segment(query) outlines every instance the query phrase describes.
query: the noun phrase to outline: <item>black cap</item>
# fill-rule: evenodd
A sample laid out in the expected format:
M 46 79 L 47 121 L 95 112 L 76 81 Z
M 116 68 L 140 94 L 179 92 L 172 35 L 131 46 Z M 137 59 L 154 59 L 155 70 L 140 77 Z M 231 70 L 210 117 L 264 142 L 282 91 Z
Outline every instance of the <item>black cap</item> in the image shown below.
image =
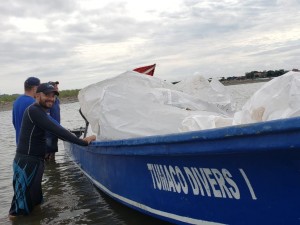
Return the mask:
M 59 93 L 52 84 L 48 83 L 43 83 L 39 85 L 36 92 L 37 93 L 43 92 L 44 94 L 48 94 L 52 92 L 54 92 L 58 97 Z
M 55 85 L 59 84 L 59 81 L 54 81 L 56 82 L 52 81 L 47 82 L 53 85 Z
M 39 86 L 40 84 L 40 80 L 38 78 L 34 77 L 29 77 L 29 79 L 28 77 L 24 83 L 25 86 Z

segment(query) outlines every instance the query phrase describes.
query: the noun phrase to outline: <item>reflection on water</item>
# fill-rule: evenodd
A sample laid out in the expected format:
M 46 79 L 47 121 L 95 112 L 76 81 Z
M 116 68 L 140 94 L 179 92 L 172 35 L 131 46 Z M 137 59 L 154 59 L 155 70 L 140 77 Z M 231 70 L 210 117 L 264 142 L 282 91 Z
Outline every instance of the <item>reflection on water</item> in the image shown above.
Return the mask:
M 11 110 L 4 112 L 0 112 L 0 165 L 0 224 L 18 224 L 22 225 L 57 224 L 124 224 L 137 225 L 168 224 L 137 212 L 122 205 L 116 202 L 97 190 L 73 163 L 65 152 L 61 141 L 59 141 L 59 151 L 56 155 L 56 162 L 46 163 L 45 171 L 43 179 L 44 203 L 34 209 L 33 213 L 29 216 L 19 218 L 13 222 L 9 221 L 7 217 L 13 193 L 12 186 L 12 163 L 15 152 L 15 135 L 12 123 Z M 79 107 L 78 103 L 67 104 L 61 105 L 62 126 L 72 129 L 85 125 L 83 120 L 78 112 Z M 229 86 L 230 91 L 239 108 L 255 90 L 257 90 L 263 83 L 240 85 Z

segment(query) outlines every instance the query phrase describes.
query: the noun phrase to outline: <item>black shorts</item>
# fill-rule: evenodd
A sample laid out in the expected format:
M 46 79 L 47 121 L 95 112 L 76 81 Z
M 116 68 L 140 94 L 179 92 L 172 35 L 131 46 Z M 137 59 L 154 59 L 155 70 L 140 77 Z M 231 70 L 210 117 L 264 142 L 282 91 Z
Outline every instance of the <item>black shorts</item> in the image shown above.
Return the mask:
M 9 213 L 11 215 L 17 216 L 18 215 L 27 215 L 33 210 L 34 206 L 39 204 L 42 202 L 43 198 L 41 184 L 44 171 L 44 161 L 42 158 L 21 154 L 17 153 L 14 159 L 13 164 L 13 173 L 14 171 L 13 180 L 13 184 L 14 194 Z

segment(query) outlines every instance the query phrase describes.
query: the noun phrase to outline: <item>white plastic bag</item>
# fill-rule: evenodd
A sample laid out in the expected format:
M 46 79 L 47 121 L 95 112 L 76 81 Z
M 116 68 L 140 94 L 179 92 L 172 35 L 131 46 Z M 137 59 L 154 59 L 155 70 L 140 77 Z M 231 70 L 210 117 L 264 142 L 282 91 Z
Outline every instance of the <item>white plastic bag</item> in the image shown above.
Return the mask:
M 253 95 L 244 105 L 241 111 L 235 113 L 234 118 L 234 124 L 243 124 L 259 122 L 293 117 L 300 116 L 300 72 L 289 72 L 268 82 L 264 85 L 256 92 Z
M 158 78 L 145 75 L 129 71 L 114 78 L 91 85 L 81 90 L 78 97 L 80 102 L 81 110 L 92 126 L 92 131 L 97 134 L 97 140 L 110 139 L 123 139 L 135 137 L 176 133 L 189 130 L 188 125 L 181 124 L 186 118 L 197 115 L 204 115 L 196 120 L 201 128 L 210 115 L 217 115 L 226 118 L 228 114 L 226 111 L 220 108 L 214 103 L 209 102 L 197 97 L 175 90 L 174 85 L 168 83 Z M 194 130 L 194 125 L 189 129 Z
M 174 86 L 176 89 L 185 93 L 203 100 L 204 101 L 215 104 L 215 105 L 223 111 L 226 111 L 228 115 L 232 115 L 233 117 L 234 110 L 231 103 L 232 103 L 231 97 L 229 92 L 225 86 L 219 82 L 216 78 L 211 80 L 211 82 L 210 82 L 205 78 L 201 76 L 193 76 L 188 78 L 181 81 Z
M 238 124 L 243 124 L 300 116 L 300 73 L 296 72 L 291 72 L 276 78 L 262 86 L 245 104 L 239 112 L 232 114 L 231 99 L 227 90 L 219 81 L 213 81 L 210 83 L 202 77 L 194 77 L 183 81 L 176 85 L 170 84 L 156 77 L 153 77 L 130 71 L 111 79 L 105 80 L 87 87 L 81 90 L 78 97 L 80 102 L 82 112 L 91 124 L 92 131 L 97 134 L 97 139 L 102 140 L 125 139 L 135 137 L 139 137 L 208 129 L 216 128 Z
M 180 128 L 178 129 L 182 132 L 191 131 L 204 130 L 208 129 L 219 128 L 229 126 L 231 126 L 233 122 L 233 118 L 226 117 L 218 115 L 211 114 L 211 113 L 206 115 L 203 112 L 200 114 L 187 117 L 183 120 Z

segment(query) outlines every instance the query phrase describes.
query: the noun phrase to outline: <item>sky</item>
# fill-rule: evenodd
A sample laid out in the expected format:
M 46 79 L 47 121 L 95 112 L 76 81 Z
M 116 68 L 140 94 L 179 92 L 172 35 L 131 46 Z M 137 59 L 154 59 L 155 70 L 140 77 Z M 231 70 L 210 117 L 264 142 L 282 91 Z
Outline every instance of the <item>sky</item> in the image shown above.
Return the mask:
M 239 1 L 235 0 L 153 0 L 149 1 L 135 0 L 29 0 L 8 0 L 0 2 L 0 27 L 1 31 L 0 40 L 0 94 L 6 94 L 23 93 L 23 83 L 29 76 L 37 76 L 42 82 L 59 81 L 61 90 L 72 89 L 80 89 L 90 84 L 104 80 L 141 66 L 157 64 L 154 76 L 171 82 L 181 80 L 193 75 L 201 75 L 208 78 L 213 77 L 244 76 L 245 72 L 282 69 L 289 70 L 296 68 L 300 69 L 300 0 L 243 0 Z

